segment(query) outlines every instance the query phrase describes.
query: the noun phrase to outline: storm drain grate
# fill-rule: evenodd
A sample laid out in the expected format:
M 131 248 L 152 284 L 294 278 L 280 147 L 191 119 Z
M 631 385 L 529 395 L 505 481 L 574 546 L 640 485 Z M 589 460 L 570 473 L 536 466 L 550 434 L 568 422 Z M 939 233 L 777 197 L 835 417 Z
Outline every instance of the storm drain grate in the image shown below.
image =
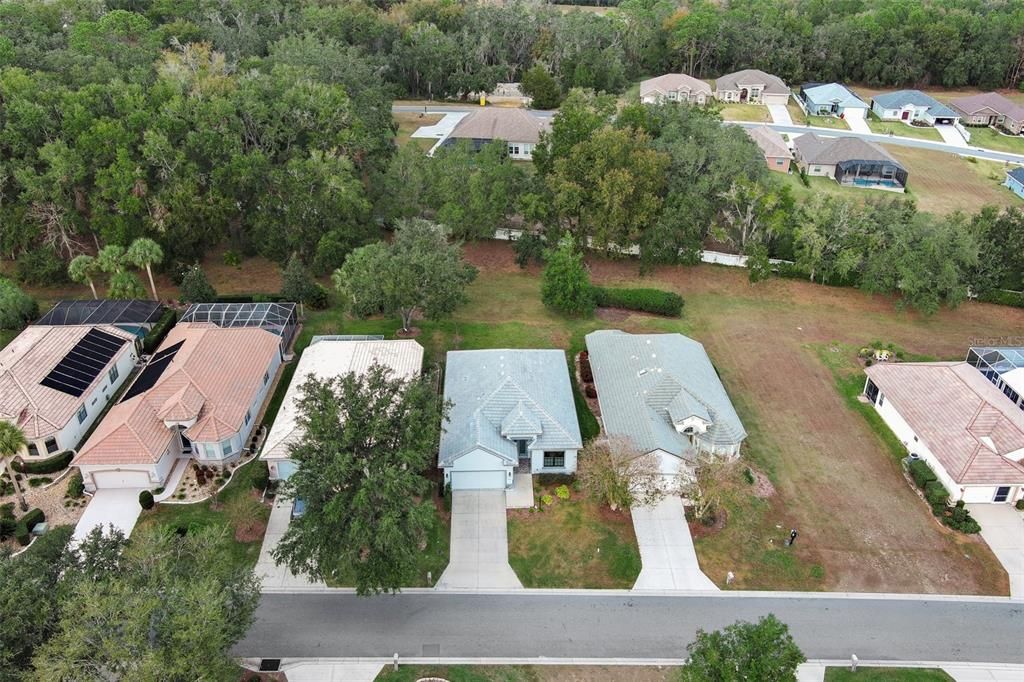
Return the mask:
M 429 658 L 436 658 L 440 657 L 440 644 L 422 644 L 422 657 Z

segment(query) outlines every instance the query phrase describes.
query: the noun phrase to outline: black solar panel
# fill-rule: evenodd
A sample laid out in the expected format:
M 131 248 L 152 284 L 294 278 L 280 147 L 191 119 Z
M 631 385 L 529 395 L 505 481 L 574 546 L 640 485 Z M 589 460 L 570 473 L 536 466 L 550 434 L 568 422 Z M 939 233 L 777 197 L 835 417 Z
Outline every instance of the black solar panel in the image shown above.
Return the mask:
M 125 393 L 120 402 L 124 402 L 152 388 L 169 365 L 185 341 L 181 341 L 160 351 L 152 357 L 136 379 Z
M 79 398 L 102 371 L 110 361 L 128 341 L 97 329 L 91 329 L 82 338 L 42 380 L 40 384 Z

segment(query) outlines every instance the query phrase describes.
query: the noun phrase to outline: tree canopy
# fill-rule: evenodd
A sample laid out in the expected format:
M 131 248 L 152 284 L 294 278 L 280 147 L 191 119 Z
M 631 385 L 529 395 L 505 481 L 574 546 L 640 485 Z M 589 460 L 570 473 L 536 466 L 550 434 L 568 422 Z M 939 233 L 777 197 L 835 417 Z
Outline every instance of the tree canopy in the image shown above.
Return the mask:
M 796 681 L 796 668 L 807 660 L 789 633 L 788 626 L 770 614 L 753 623 L 740 621 L 726 627 L 722 630 L 710 632 L 699 630 L 695 641 L 687 647 L 688 660 L 682 669 L 681 679 L 685 682 L 738 682 L 742 680 L 757 680 L 765 682 L 777 682 Z

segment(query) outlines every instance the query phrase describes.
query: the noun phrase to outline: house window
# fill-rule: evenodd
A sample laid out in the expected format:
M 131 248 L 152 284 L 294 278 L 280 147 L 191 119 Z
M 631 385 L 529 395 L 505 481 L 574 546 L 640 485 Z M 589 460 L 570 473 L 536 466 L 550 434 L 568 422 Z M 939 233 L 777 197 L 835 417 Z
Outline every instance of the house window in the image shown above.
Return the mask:
M 57 451 L 58 447 L 55 438 L 50 438 L 45 441 L 45 446 L 48 454 L 51 454 Z
M 877 405 L 880 407 L 884 405 L 884 393 L 879 392 Z
M 109 380 L 112 384 L 118 379 L 119 375 L 119 371 L 117 365 L 111 367 L 108 373 Z
M 218 457 L 217 446 L 209 443 L 204 446 L 207 458 L 210 459 L 214 459 Z
M 87 411 L 85 405 L 83 404 L 78 411 L 77 415 L 78 423 L 82 424 L 86 421 L 87 417 Z
M 517 449 L 517 453 L 518 457 L 522 458 L 527 456 L 527 440 L 517 440 L 516 443 Z
M 778 166 L 782 166 L 783 164 L 783 159 L 779 158 L 778 157 L 775 161 L 775 165 Z
M 517 144 L 509 144 L 508 147 L 509 155 L 516 156 L 520 155 L 520 146 Z
M 39 451 L 37 446 L 35 442 L 30 442 L 27 447 L 29 457 L 34 457 L 39 456 Z
M 232 447 L 231 438 L 221 442 L 221 449 L 224 457 L 230 456 L 233 451 Z
M 821 167 L 819 166 L 813 166 L 812 168 L 812 172 L 817 173 L 818 173 L 821 171 Z
M 246 426 L 250 423 L 251 419 L 251 410 L 247 410 L 246 415 L 245 413 L 244 423 Z
M 544 462 L 543 466 L 546 468 L 561 468 L 565 466 L 565 456 L 564 451 L 544 451 Z
M 265 385 L 268 383 L 269 379 L 269 371 L 266 371 L 263 378 L 263 384 Z

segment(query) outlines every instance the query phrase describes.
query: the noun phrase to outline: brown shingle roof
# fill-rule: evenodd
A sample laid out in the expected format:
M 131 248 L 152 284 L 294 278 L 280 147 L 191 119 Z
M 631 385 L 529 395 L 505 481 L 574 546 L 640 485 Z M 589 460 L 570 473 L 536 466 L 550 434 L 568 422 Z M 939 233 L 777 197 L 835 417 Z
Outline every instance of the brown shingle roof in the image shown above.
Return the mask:
M 640 97 L 656 92 L 664 94 L 670 91 L 676 91 L 683 87 L 688 87 L 690 91 L 696 94 L 702 92 L 710 97 L 712 93 L 711 87 L 705 82 L 683 73 L 668 73 L 660 76 L 642 81 L 640 85 Z
M 790 89 L 781 78 L 757 69 L 747 69 L 723 75 L 716 79 L 716 91 L 735 91 L 744 86 L 748 87 L 756 85 L 762 85 L 764 94 L 790 94 Z
M 792 159 L 793 155 L 782 136 L 774 130 L 765 126 L 746 128 L 747 133 L 761 149 L 766 158 L 788 158 Z
M 975 368 L 965 362 L 942 362 L 938 363 L 911 363 L 877 364 L 867 368 L 866 373 L 915 433 L 935 456 L 950 477 L 959 484 L 991 485 L 1024 483 L 1024 465 L 1005 456 L 1024 449 L 1024 413 L 1011 402 Z
M 884 161 L 902 167 L 896 159 L 880 146 L 862 139 L 853 137 L 822 138 L 811 132 L 799 135 L 793 143 L 798 157 L 806 163 L 826 165 L 833 165 L 850 160 Z
M 105 367 L 93 380 L 79 398 L 43 385 L 39 382 L 94 328 L 127 341 L 135 339 L 132 334 L 111 326 L 78 325 L 70 326 L 33 325 L 28 327 L 0 351 L 0 419 L 16 423 L 30 441 L 49 437 L 62 429 L 78 411 L 86 397 L 106 379 L 110 368 L 120 359 L 123 349 L 113 356 Z
M 987 107 L 1000 114 L 1008 116 L 1017 121 L 1024 121 L 1024 107 L 995 92 L 989 92 L 952 100 L 948 103 L 964 114 L 970 115 Z
M 81 450 L 74 464 L 124 464 L 157 462 L 171 442 L 174 433 L 163 421 L 187 421 L 196 416 L 197 422 L 184 432 L 194 442 L 215 442 L 240 430 L 245 415 L 262 385 L 263 377 L 275 354 L 279 352 L 279 337 L 264 329 L 248 327 L 220 328 L 208 323 L 182 323 L 171 329 L 161 346 L 161 350 L 183 341 L 173 359 L 151 388 L 113 407 Z
M 494 107 L 488 107 L 475 110 L 461 120 L 452 131 L 449 137 L 455 139 L 477 139 L 492 140 L 499 139 L 509 142 L 538 143 L 541 130 L 546 130 L 549 124 L 522 109 Z

